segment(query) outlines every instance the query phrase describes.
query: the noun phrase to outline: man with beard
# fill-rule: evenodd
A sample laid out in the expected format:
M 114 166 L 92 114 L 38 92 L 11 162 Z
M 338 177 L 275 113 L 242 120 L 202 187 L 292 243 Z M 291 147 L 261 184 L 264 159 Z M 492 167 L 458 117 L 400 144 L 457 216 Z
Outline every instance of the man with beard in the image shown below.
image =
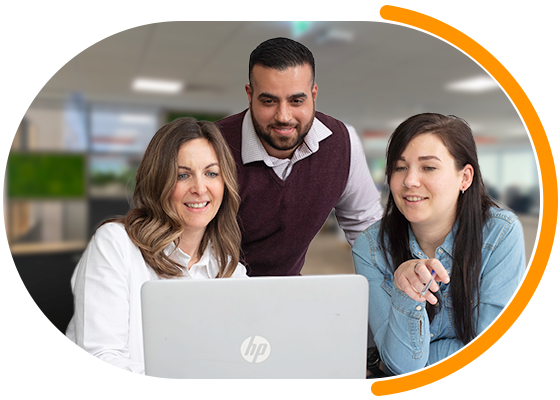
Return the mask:
M 379 194 L 372 180 L 359 139 L 354 129 L 331 117 L 315 111 L 315 101 L 317 94 L 313 53 L 300 43 L 282 37 L 264 41 L 251 53 L 249 65 L 249 83 L 245 87 L 249 102 L 249 109 L 217 122 L 233 153 L 237 166 L 241 203 L 238 216 L 242 232 L 242 257 L 250 276 L 279 275 L 298 275 L 303 267 L 308 247 L 334 207 L 339 226 L 344 230 L 349 245 L 366 228 L 382 216 Z

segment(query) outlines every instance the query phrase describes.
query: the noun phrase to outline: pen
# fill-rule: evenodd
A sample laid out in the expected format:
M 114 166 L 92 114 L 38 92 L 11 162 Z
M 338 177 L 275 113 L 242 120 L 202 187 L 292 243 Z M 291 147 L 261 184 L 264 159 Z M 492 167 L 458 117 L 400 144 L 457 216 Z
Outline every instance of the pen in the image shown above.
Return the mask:
M 435 278 L 435 270 L 432 270 L 431 275 L 432 275 L 430 280 L 425 286 L 421 292 L 420 295 L 420 297 L 424 297 L 424 296 L 427 292 L 429 287 L 430 287 L 433 282 Z

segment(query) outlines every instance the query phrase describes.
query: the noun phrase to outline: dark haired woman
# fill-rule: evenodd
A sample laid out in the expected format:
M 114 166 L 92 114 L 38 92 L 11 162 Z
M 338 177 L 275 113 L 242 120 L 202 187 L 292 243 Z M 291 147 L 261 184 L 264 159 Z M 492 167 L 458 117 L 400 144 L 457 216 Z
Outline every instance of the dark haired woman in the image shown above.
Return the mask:
M 235 164 L 225 141 L 213 123 L 186 118 L 180 118 L 162 127 L 155 135 L 148 146 L 137 172 L 132 208 L 125 217 L 108 220 L 95 232 L 72 277 L 72 285 L 75 301 L 75 312 L 67 330 L 67 336 L 85 350 L 111 364 L 138 373 L 144 373 L 144 362 L 140 300 L 140 289 L 144 282 L 157 279 L 207 279 L 227 277 L 246 277 L 246 268 L 238 262 L 241 237 L 236 217 L 239 204 Z
M 388 144 L 386 175 L 390 191 L 383 219 L 371 226 L 360 235 L 352 248 L 356 272 L 365 276 L 370 284 L 369 322 L 381 360 L 381 370 L 389 376 L 417 370 L 446 358 L 463 347 L 489 326 L 513 296 L 524 275 L 525 261 L 522 227 L 514 213 L 499 208 L 486 192 L 479 169 L 475 142 L 469 126 L 459 118 L 434 114 L 420 114 L 407 119 L 393 133 Z

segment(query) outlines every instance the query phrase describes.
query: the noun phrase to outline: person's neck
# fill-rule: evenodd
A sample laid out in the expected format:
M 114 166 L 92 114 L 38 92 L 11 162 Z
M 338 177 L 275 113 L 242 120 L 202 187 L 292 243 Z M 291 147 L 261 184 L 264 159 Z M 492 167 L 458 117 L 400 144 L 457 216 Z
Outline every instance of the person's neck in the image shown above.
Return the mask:
M 204 234 L 204 231 L 200 233 L 191 233 L 183 232 L 180 238 L 179 243 L 179 248 L 185 253 L 191 257 L 188 264 L 188 270 L 194 264 L 199 261 L 198 250 Z
M 430 258 L 435 258 L 436 249 L 444 243 L 445 239 L 453 227 L 453 221 L 449 224 L 434 226 L 417 225 L 411 224 L 411 228 L 421 249 Z

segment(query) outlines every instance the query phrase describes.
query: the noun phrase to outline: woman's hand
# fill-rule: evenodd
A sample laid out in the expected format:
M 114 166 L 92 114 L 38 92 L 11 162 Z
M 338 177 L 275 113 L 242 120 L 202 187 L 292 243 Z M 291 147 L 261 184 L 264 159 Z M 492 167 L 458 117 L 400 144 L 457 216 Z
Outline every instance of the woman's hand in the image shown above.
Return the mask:
M 394 280 L 397 288 L 408 295 L 412 299 L 421 302 L 425 300 L 432 304 L 437 304 L 437 299 L 433 293 L 439 290 L 438 282 L 448 283 L 450 278 L 440 261 L 435 259 L 409 260 L 401 264 L 394 273 Z M 432 279 L 432 271 L 434 272 L 435 278 L 425 295 L 421 298 L 420 294 L 426 285 Z

